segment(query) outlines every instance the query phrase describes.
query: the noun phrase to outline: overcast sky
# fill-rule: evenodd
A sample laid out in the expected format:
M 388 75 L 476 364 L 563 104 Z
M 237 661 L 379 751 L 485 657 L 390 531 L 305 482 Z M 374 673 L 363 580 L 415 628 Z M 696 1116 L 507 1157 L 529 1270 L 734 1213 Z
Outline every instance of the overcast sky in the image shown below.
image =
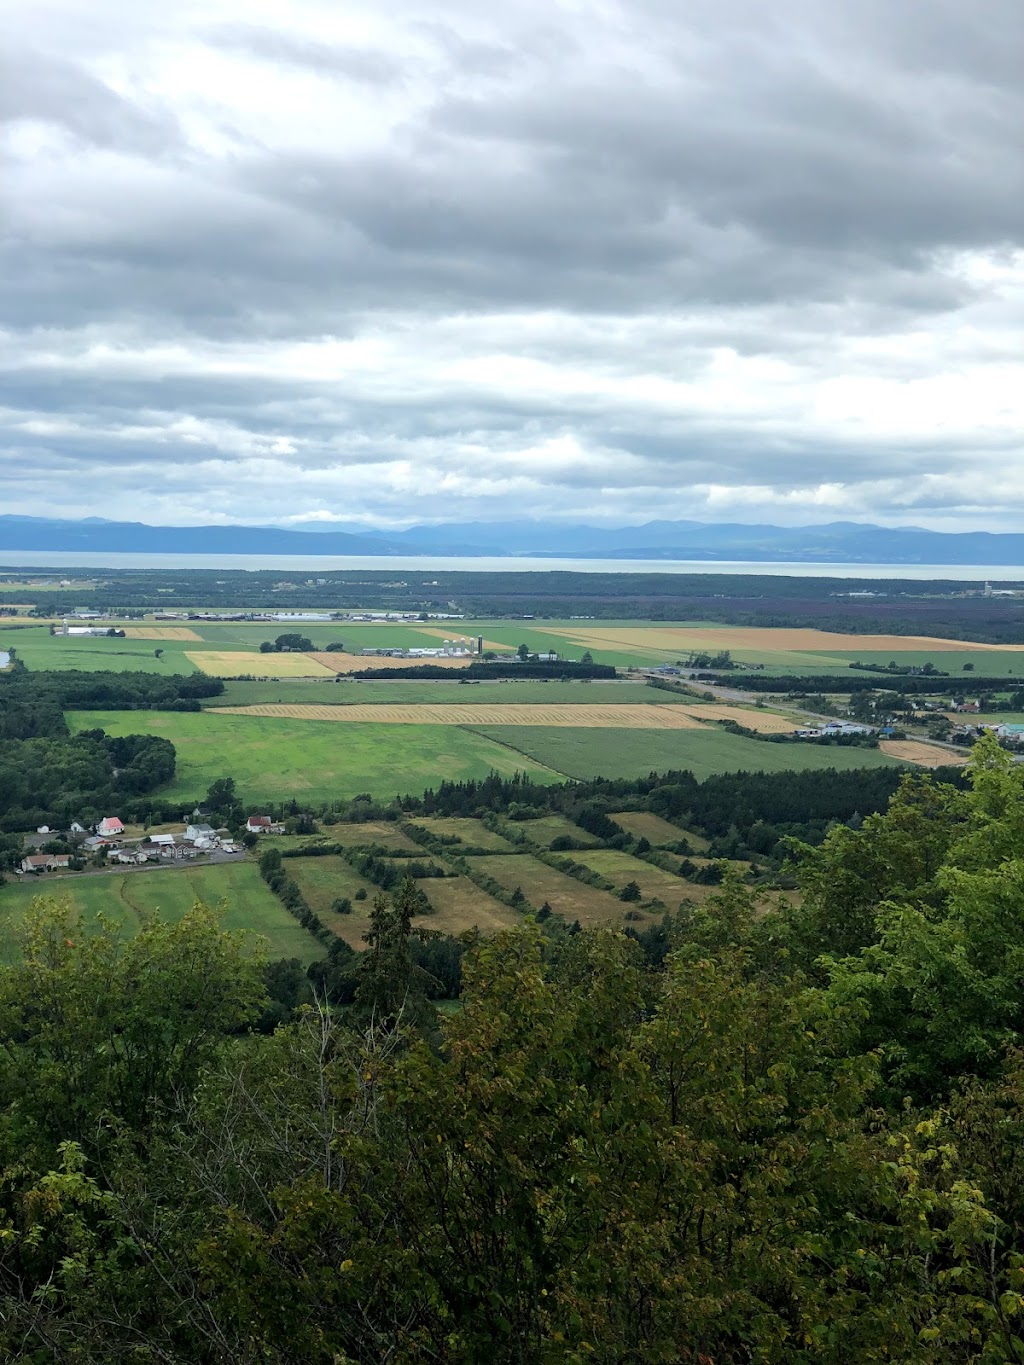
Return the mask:
M 36 515 L 95 515 L 165 523 L 356 521 L 378 524 L 536 516 L 619 524 L 666 517 L 796 523 L 848 519 L 952 529 L 1024 529 L 1024 2 L 1017 0 L 511 0 L 488 6 L 476 0 L 6 0 L 0 65 L 0 511 Z

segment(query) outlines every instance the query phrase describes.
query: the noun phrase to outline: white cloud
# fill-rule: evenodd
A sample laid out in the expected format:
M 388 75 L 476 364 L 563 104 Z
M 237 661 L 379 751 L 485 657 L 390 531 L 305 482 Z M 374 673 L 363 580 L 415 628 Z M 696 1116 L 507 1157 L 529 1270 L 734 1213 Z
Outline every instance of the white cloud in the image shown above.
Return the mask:
M 0 301 L 0 476 L 6 512 L 62 511 L 163 521 L 399 522 L 534 515 L 611 522 L 670 516 L 823 521 L 834 517 L 1010 529 L 1024 513 L 1024 228 L 1019 150 L 1024 101 L 1005 51 L 1024 30 L 1015 0 L 981 0 L 968 10 L 923 16 L 912 32 L 878 0 L 841 12 L 799 0 L 758 11 L 738 0 L 701 4 L 518 1 L 491 11 L 461 0 L 381 6 L 300 0 L 286 14 L 267 0 L 190 0 L 159 10 L 118 0 L 16 0 L 21 38 L 0 103 L 6 295 Z M 91 477 L 113 462 L 116 481 Z

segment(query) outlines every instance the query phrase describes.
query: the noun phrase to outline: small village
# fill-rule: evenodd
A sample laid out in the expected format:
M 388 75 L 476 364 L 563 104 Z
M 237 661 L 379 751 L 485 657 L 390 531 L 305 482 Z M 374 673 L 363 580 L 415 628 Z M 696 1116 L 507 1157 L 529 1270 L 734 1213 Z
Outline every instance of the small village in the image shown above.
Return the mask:
M 152 865 L 164 866 L 187 863 L 202 858 L 218 861 L 242 856 L 261 836 L 285 833 L 285 826 L 266 815 L 250 815 L 238 840 L 226 828 L 217 829 L 210 825 L 198 809 L 181 829 L 131 835 L 119 816 L 107 816 L 91 827 L 74 821 L 66 831 L 40 826 L 26 841 L 26 846 L 38 850 L 25 854 L 15 872 L 22 875 L 38 876 L 49 872 L 136 868 Z

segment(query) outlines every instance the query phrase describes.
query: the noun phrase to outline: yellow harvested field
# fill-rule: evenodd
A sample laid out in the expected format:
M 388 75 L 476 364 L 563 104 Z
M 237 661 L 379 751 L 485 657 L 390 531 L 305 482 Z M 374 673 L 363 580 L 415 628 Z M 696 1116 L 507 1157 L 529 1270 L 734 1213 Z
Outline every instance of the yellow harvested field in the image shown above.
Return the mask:
M 749 729 L 768 734 L 789 734 L 798 726 L 796 721 L 769 711 L 722 704 L 708 704 L 697 707 L 683 706 L 679 708 L 685 710 L 695 719 L 712 721 L 719 720 L 732 720 Z
M 202 637 L 189 627 L 130 626 L 125 628 L 125 634 L 127 638 L 148 640 L 185 641 L 201 641 Z
M 564 627 L 557 630 L 538 627 L 541 632 L 560 636 L 594 648 L 679 652 L 693 650 L 795 651 L 821 653 L 831 651 L 882 651 L 896 653 L 904 651 L 1023 651 L 1024 644 L 990 644 L 923 636 L 845 634 L 805 628 L 735 627 L 659 627 Z
M 964 764 L 968 756 L 920 741 L 910 740 L 903 741 L 891 740 L 882 740 L 879 745 L 881 751 L 892 757 L 930 768 Z
M 420 664 L 456 668 L 465 667 L 474 660 L 472 656 L 446 658 L 442 657 L 420 658 L 400 658 L 384 656 L 364 656 L 356 654 L 319 652 L 303 656 L 318 662 L 324 668 L 333 673 L 351 673 L 369 669 L 407 668 Z
M 201 671 L 211 676 L 230 677 L 249 675 L 259 678 L 284 678 L 314 676 L 321 678 L 327 676 L 327 668 L 319 662 L 317 655 L 300 653 L 263 653 L 252 651 L 195 650 L 185 652 L 187 658 Z
M 704 729 L 686 707 L 676 705 L 622 704 L 603 705 L 529 704 L 418 704 L 396 705 L 376 704 L 330 705 L 269 703 L 229 708 L 211 707 L 209 711 L 229 714 L 356 723 L 367 722 L 382 724 L 478 726 L 508 725 L 550 727 L 663 729 Z

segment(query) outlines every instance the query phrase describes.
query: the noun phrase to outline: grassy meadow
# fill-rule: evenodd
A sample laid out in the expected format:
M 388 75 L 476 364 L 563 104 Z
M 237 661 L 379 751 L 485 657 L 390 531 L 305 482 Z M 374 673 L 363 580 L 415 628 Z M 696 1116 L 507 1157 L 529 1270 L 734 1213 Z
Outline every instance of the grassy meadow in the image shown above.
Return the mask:
M 583 926 L 602 924 L 621 924 L 625 913 L 630 907 L 608 892 L 581 882 L 529 855 L 524 854 L 504 855 L 499 854 L 478 858 L 474 863 L 511 892 L 519 887 L 530 904 L 538 910 L 546 901 L 555 912 L 570 921 L 578 919 Z
M 506 852 L 512 850 L 512 846 L 505 838 L 484 826 L 480 821 L 467 817 L 417 817 L 412 818 L 415 825 L 436 836 L 459 838 L 463 847 L 474 847 L 494 852 Z M 457 856 L 460 851 L 460 845 L 453 845 L 450 851 Z
M 454 680 L 347 680 L 294 678 L 269 681 L 227 681 L 224 694 L 203 700 L 204 707 L 215 708 L 269 704 L 359 705 L 374 704 L 578 704 L 668 704 L 695 700 L 648 687 L 643 681 L 621 681 L 499 680 L 492 682 L 461 682 Z
M 614 813 L 610 817 L 620 828 L 637 839 L 646 838 L 653 848 L 662 847 L 676 843 L 685 838 L 692 842 L 692 836 L 679 827 L 650 812 L 639 811 Z
M 114 736 L 136 733 L 158 734 L 174 742 L 177 752 L 176 780 L 164 793 L 172 798 L 200 798 L 216 778 L 233 775 L 245 801 L 275 801 L 306 798 L 320 802 L 369 792 L 382 798 L 404 793 L 419 794 L 443 780 L 484 779 L 493 769 L 508 777 L 523 770 L 540 782 L 558 781 L 558 775 L 537 761 L 470 730 L 447 726 L 331 725 L 315 721 L 261 718 L 226 714 L 135 711 L 88 711 L 67 713 L 72 731 L 101 727 Z
M 755 740 L 714 729 L 671 730 L 556 728 L 528 726 L 483 727 L 476 731 L 570 778 L 588 780 L 602 776 L 638 777 L 653 771 L 690 770 L 700 780 L 717 773 L 739 771 L 778 771 L 832 768 L 842 770 L 890 765 L 896 761 L 874 749 L 796 743 L 778 744 Z
M 595 849 L 573 854 L 575 860 L 599 873 L 613 883 L 618 891 L 634 880 L 640 887 L 643 900 L 659 899 L 674 910 L 684 898 L 700 899 L 710 888 L 692 885 L 682 878 L 620 850 Z
M 531 842 L 542 847 L 548 847 L 555 838 L 568 837 L 581 846 L 593 846 L 601 841 L 563 815 L 549 814 L 536 819 L 521 822 L 509 822 L 510 828 L 518 829 L 529 838 Z
M 20 878 L 0 887 L 0 959 L 9 960 L 16 953 L 15 926 L 36 896 L 67 896 L 83 925 L 100 911 L 122 922 L 125 934 L 137 932 L 141 914 L 154 912 L 177 921 L 198 900 L 212 907 L 225 900 L 227 907 L 223 923 L 226 929 L 247 931 L 265 937 L 270 958 L 297 957 L 305 965 L 323 956 L 325 950 L 285 909 L 261 879 L 254 862 L 239 862 L 38 878 Z

